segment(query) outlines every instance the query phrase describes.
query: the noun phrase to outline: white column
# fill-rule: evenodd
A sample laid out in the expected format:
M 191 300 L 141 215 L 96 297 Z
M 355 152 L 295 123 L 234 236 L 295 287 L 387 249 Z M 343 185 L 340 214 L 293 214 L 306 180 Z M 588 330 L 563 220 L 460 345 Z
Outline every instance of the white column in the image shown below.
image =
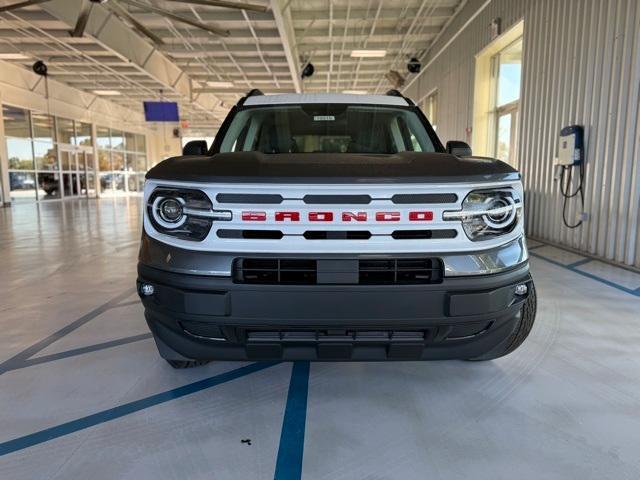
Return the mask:
M 2 109 L 0 108 L 0 206 L 8 207 L 11 203 L 10 190 L 10 185 L 8 169 L 9 167 L 7 146 L 4 127 L 4 122 Z M 2 91 L 0 91 L 0 107 L 2 102 Z
M 101 194 L 101 187 L 98 168 L 99 164 L 98 159 L 97 133 L 97 127 L 95 123 L 91 123 L 91 133 L 93 149 L 93 163 L 94 179 L 96 194 L 96 198 L 100 198 Z

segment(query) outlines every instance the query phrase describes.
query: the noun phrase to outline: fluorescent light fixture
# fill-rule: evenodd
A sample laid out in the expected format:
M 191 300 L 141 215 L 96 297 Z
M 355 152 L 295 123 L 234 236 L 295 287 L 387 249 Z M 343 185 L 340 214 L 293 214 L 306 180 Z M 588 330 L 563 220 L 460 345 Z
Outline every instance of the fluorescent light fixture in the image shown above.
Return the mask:
M 342 91 L 343 94 L 347 94 L 364 95 L 368 93 L 368 92 L 364 90 L 346 90 Z
M 121 92 L 120 92 L 116 90 L 93 90 L 93 93 L 100 96 L 114 96 L 121 95 Z
M 216 88 L 233 88 L 234 86 L 233 82 L 227 81 L 208 81 L 206 82 L 209 87 Z
M 356 58 L 381 58 L 386 56 L 387 50 L 368 50 L 362 49 L 364 50 L 352 50 L 350 56 Z
M 0 59 L 5 60 L 25 60 L 30 58 L 30 57 L 21 53 L 0 53 Z

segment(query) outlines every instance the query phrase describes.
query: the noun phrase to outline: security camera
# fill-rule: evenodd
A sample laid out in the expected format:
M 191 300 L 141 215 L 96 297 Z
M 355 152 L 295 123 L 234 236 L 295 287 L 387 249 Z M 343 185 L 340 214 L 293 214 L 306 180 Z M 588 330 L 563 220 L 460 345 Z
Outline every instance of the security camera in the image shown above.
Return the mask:
M 409 61 L 407 65 L 407 68 L 408 72 L 413 73 L 419 73 L 421 68 L 421 64 L 419 60 L 415 57 L 412 57 Z
M 46 65 L 42 60 L 37 60 L 32 66 L 32 70 L 38 75 L 42 76 L 46 76 L 48 71 L 48 69 Z
M 303 69 L 301 74 L 301 78 L 311 77 L 314 73 L 315 72 L 315 68 L 312 63 L 307 63 Z

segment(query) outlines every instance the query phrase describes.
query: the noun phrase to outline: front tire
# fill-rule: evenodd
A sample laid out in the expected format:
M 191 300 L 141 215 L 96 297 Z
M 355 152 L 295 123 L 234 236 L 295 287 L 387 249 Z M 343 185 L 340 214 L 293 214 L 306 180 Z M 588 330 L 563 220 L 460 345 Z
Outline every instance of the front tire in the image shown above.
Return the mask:
M 192 368 L 205 365 L 209 363 L 209 361 L 203 360 L 175 360 L 165 359 L 174 369 L 185 369 Z
M 525 340 L 528 336 L 534 324 L 537 308 L 537 296 L 534 284 L 532 282 L 529 284 L 530 292 L 521 309 L 520 314 L 520 321 L 518 326 L 506 342 L 503 343 L 499 348 L 491 350 L 485 354 L 477 357 L 466 360 L 473 361 L 487 361 L 496 359 L 508 355 L 518 348 Z

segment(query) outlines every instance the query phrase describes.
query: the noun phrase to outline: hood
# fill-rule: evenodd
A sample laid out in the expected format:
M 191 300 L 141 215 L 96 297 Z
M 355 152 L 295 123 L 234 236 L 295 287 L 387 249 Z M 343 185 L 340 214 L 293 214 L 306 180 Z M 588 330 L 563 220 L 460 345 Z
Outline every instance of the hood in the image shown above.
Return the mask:
M 152 168 L 147 174 L 147 178 L 159 180 L 212 183 L 431 183 L 454 182 L 481 182 L 518 180 L 521 174 L 502 161 L 481 157 L 458 157 L 445 153 L 404 152 L 393 154 L 312 153 L 265 154 L 258 152 L 218 153 L 212 156 L 185 156 L 169 158 Z

